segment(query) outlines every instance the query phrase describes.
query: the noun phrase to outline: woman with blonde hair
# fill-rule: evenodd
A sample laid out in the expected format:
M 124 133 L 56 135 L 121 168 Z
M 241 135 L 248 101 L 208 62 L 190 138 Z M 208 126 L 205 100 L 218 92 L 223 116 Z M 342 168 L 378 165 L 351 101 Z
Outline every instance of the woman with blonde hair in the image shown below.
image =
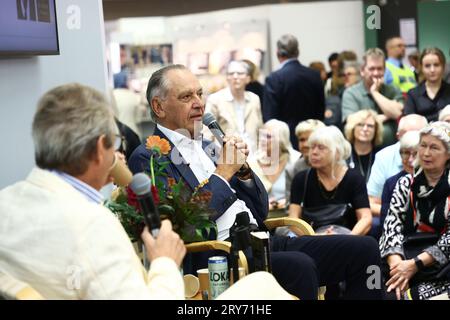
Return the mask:
M 288 125 L 281 121 L 273 119 L 265 123 L 260 131 L 258 150 L 255 159 L 248 161 L 251 167 L 261 180 L 268 193 L 269 199 L 269 210 L 284 210 L 286 204 L 285 191 L 286 182 L 285 170 L 288 165 L 292 165 L 300 157 L 300 153 L 293 148 L 290 141 L 290 134 Z
M 345 136 L 352 146 L 352 152 L 348 163 L 351 168 L 354 168 L 361 173 L 367 183 L 375 157 L 375 155 L 379 150 L 378 146 L 382 145 L 383 137 L 383 125 L 377 116 L 375 111 L 368 109 L 364 109 L 352 114 L 348 116 L 345 128 Z
M 345 218 L 346 222 L 341 225 L 325 225 L 318 228 L 315 232 L 328 234 L 349 233 L 356 235 L 364 235 L 370 230 L 372 220 L 366 186 L 364 179 L 356 170 L 347 168 L 346 160 L 351 154 L 351 145 L 344 137 L 339 129 L 333 126 L 316 129 L 309 138 L 309 161 L 312 169 L 300 172 L 294 177 L 291 190 L 291 203 L 289 207 L 289 217 L 302 218 L 302 211 L 326 205 L 350 204 L 353 211 L 348 212 Z

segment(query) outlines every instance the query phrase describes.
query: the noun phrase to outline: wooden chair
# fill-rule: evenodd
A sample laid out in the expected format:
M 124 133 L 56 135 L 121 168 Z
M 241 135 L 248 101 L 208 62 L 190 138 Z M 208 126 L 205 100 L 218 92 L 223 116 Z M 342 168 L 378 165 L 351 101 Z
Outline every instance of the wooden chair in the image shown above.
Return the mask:
M 278 218 L 274 218 L 266 219 L 264 222 L 268 230 L 272 230 L 278 227 L 288 227 L 294 231 L 298 234 L 305 235 L 315 235 L 313 228 L 305 221 L 301 219 L 296 218 L 284 217 L 280 217 Z M 326 291 L 326 286 L 319 287 L 318 298 L 320 300 L 325 300 L 324 296 Z

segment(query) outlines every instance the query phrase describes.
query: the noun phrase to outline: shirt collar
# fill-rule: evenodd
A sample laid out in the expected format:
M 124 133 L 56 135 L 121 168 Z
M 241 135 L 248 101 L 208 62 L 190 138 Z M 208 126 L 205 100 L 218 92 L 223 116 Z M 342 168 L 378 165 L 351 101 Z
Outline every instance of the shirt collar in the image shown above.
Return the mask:
M 157 124 L 158 129 L 176 146 L 188 143 L 188 144 L 193 142 L 194 141 L 198 141 L 201 143 L 202 139 L 202 135 L 201 134 L 200 139 L 196 139 L 196 140 L 190 138 L 176 131 L 169 129 L 165 127 L 160 124 Z
M 62 179 L 73 187 L 84 196 L 85 196 L 88 201 L 100 204 L 105 200 L 101 193 L 89 185 L 82 181 L 68 174 L 61 171 L 55 170 L 49 170 L 49 171 Z
M 292 61 L 295 61 L 299 59 L 296 58 L 290 58 L 284 61 L 279 65 L 279 69 L 283 68 L 286 64 Z
M 226 87 L 224 91 L 224 97 L 223 95 L 225 101 L 232 102 L 236 100 L 234 98 L 229 87 Z M 245 91 L 244 94 L 244 98 L 247 103 L 250 100 L 249 95 L 247 91 Z
M 401 60 L 391 57 L 390 57 L 386 59 L 386 61 L 396 66 L 396 67 L 400 67 L 400 66 L 402 62 Z

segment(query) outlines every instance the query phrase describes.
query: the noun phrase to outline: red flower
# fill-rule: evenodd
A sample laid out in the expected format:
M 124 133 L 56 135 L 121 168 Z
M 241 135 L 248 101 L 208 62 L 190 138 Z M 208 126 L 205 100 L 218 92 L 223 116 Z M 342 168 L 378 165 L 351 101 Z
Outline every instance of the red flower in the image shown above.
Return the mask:
M 157 186 L 152 185 L 151 188 L 151 190 L 153 198 L 155 205 L 158 205 L 160 201 L 158 191 L 156 187 Z
M 128 196 L 127 199 L 127 203 L 132 206 L 136 208 L 138 208 L 137 196 L 136 195 L 129 186 L 127 186 L 126 191 Z

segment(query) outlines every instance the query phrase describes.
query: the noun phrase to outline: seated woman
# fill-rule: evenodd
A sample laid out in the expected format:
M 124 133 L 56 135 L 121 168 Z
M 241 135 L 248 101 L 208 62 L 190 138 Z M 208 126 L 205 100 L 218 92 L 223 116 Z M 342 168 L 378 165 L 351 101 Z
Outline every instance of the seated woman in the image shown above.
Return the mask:
M 400 178 L 408 174 L 413 174 L 414 170 L 414 164 L 416 159 L 418 146 L 420 138 L 419 131 L 409 131 L 402 136 L 400 140 L 400 152 L 402 163 L 403 168 L 400 172 L 393 176 L 387 179 L 384 185 L 383 190 L 381 201 L 380 222 L 380 226 L 378 230 L 374 230 L 374 235 L 377 240 L 381 235 L 382 227 L 387 214 L 394 189 L 397 182 Z
M 377 114 L 373 110 L 365 109 L 366 110 L 361 110 L 348 116 L 345 128 L 345 136 L 352 146 L 352 152 L 348 164 L 350 168 L 354 168 L 361 173 L 367 183 L 375 157 L 375 154 L 380 150 L 376 147 L 381 145 L 383 140 L 383 126 L 381 121 L 377 118 Z
M 260 133 L 258 150 L 254 159 L 249 161 L 249 165 L 261 180 L 269 196 L 269 211 L 275 214 L 279 214 L 283 213 L 286 205 L 285 190 L 286 183 L 285 170 L 288 165 L 293 165 L 299 159 L 300 155 L 299 151 L 294 150 L 289 139 L 290 135 L 288 124 L 278 120 L 272 119 L 265 123 L 262 128 Z
M 291 203 L 289 207 L 289 216 L 295 218 L 301 218 L 303 208 L 310 208 L 324 205 L 343 204 L 351 204 L 354 216 L 347 216 L 348 220 L 353 220 L 354 225 L 336 225 L 326 226 L 316 230 L 316 232 L 329 234 L 344 233 L 359 235 L 364 235 L 370 230 L 372 220 L 366 186 L 364 179 L 355 169 L 348 169 L 345 160 L 350 156 L 351 148 L 350 143 L 346 141 L 339 129 L 333 126 L 316 129 L 309 139 L 309 160 L 312 168 L 297 174 L 294 178 L 291 190 Z
M 446 106 L 440 111 L 439 116 L 439 121 L 444 121 L 450 123 L 450 104 L 449 104 Z
M 450 84 L 444 81 L 443 80 L 445 65 L 445 55 L 439 48 L 425 48 L 420 57 L 421 72 L 424 78 L 424 81 L 408 92 L 404 109 L 404 114 L 417 114 L 425 116 L 429 122 L 438 120 L 438 112 L 450 103 Z
M 395 292 L 397 298 L 427 299 L 445 292 L 450 286 L 450 280 L 424 279 L 424 274 L 432 268 L 446 266 L 450 258 L 450 237 L 448 209 L 450 192 L 449 179 L 450 141 L 450 125 L 445 122 L 436 122 L 429 125 L 420 131 L 420 141 L 418 149 L 418 167 L 413 176 L 409 174 L 399 179 L 394 190 L 387 216 L 383 226 L 383 233 L 380 240 L 380 250 L 382 258 L 387 262 L 390 272 L 386 270 L 385 274 L 389 279 L 386 284 L 388 292 Z M 428 246 L 417 255 L 413 256 L 405 249 L 405 240 L 413 235 L 426 233 L 435 233 L 437 240 Z
M 295 163 L 287 165 L 285 173 L 286 177 L 286 186 L 285 190 L 287 202 L 290 200 L 290 196 L 292 181 L 295 175 L 299 172 L 310 168 L 308 159 L 309 153 L 309 149 L 308 140 L 311 134 L 317 129 L 326 126 L 322 121 L 315 119 L 309 119 L 302 121 L 296 126 L 295 130 L 295 134 L 298 140 L 298 149 L 302 155 L 297 159 Z

